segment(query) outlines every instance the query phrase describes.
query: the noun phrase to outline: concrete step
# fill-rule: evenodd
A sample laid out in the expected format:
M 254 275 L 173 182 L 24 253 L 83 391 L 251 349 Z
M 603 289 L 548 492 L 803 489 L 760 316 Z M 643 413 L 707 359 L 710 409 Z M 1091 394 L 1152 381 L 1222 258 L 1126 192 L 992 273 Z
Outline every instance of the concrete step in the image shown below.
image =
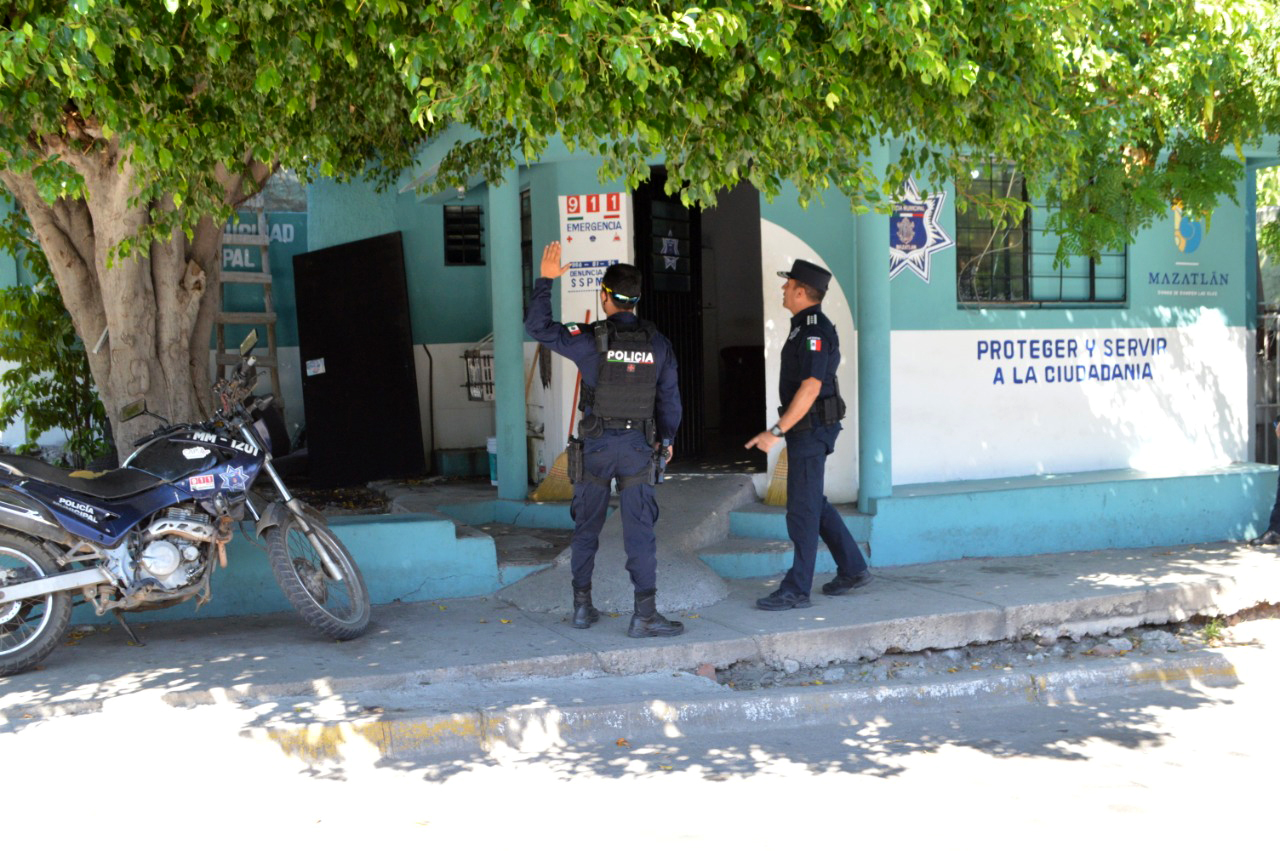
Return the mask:
M 670 482 L 658 488 L 659 521 L 656 528 L 658 573 L 658 609 L 668 611 L 708 606 L 724 598 L 729 593 L 723 579 L 694 555 L 698 551 L 728 536 L 731 512 L 757 499 L 750 477 L 743 475 L 680 475 L 670 476 Z M 621 517 L 616 512 L 607 519 L 601 531 L 592 584 L 594 604 L 603 611 L 630 611 L 634 604 L 634 589 L 625 567 L 627 561 Z M 530 612 L 568 613 L 572 597 L 566 591 L 571 585 L 570 557 L 566 553 L 557 558 L 552 568 L 497 592 L 497 598 Z
M 502 586 L 503 578 L 498 569 L 494 538 L 477 530 L 461 529 L 452 519 L 436 514 L 398 512 L 380 515 L 353 515 L 329 517 L 327 522 L 358 563 L 374 604 L 422 601 L 484 595 Z M 290 611 L 290 605 L 276 583 L 267 558 L 265 545 L 250 534 L 235 534 L 227 549 L 228 568 L 216 569 L 211 581 L 212 599 L 200 607 L 192 600 L 171 608 L 129 614 L 129 620 L 137 622 L 263 614 Z M 76 607 L 72 622 L 79 624 L 110 622 L 111 617 L 98 618 L 90 605 Z M 522 577 L 523 573 L 506 578 L 508 583 Z
M 730 533 L 737 537 L 769 540 L 789 540 L 786 527 L 786 506 L 773 506 L 754 502 L 733 510 L 730 516 Z M 859 512 L 854 504 L 836 504 L 835 507 L 856 540 L 862 542 L 869 541 L 871 534 L 871 516 Z
M 770 540 L 757 538 L 731 537 L 697 551 L 697 556 L 724 579 L 743 579 L 769 577 L 785 573 L 792 564 L 793 548 L 790 540 Z M 837 567 L 826 546 L 820 543 L 815 564 L 815 573 L 834 573 Z M 868 548 L 864 542 L 858 541 L 864 557 L 868 557 Z

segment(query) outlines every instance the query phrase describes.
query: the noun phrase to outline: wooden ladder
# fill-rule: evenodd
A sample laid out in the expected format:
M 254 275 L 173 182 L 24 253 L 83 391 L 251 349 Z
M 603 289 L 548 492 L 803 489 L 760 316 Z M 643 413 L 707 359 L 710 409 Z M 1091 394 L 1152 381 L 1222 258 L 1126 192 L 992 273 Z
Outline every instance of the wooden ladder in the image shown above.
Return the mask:
M 266 325 L 267 353 L 257 358 L 257 364 L 270 372 L 273 393 L 278 404 L 283 405 L 279 372 L 276 329 L 277 314 L 274 310 L 272 295 L 272 280 L 269 261 L 269 234 L 264 211 L 257 213 L 257 233 L 223 233 L 223 245 L 257 246 L 260 250 L 262 272 L 222 271 L 221 280 L 224 285 L 253 285 L 262 287 L 263 310 L 259 312 L 230 311 L 220 310 L 215 321 L 217 350 L 216 361 L 218 375 L 228 375 L 239 360 L 238 354 L 226 352 L 225 327 L 230 326 L 245 326 Z

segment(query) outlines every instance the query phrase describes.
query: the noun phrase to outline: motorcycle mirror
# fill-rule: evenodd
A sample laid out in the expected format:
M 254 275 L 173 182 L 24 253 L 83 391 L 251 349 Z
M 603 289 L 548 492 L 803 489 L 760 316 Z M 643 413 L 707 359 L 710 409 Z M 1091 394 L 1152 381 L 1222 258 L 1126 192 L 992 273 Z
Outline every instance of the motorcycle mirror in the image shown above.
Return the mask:
M 147 409 L 145 399 L 140 399 L 123 406 L 120 410 L 120 418 L 122 422 L 127 422 L 140 416 L 147 415 L 159 420 L 168 426 L 168 420 L 161 416 L 152 412 Z
M 122 422 L 126 422 L 136 418 L 148 412 L 146 408 L 146 403 L 144 399 L 140 399 L 123 406 L 120 410 L 120 418 Z
M 242 358 L 248 355 L 254 348 L 258 340 L 257 329 L 252 329 L 239 346 L 239 353 Z

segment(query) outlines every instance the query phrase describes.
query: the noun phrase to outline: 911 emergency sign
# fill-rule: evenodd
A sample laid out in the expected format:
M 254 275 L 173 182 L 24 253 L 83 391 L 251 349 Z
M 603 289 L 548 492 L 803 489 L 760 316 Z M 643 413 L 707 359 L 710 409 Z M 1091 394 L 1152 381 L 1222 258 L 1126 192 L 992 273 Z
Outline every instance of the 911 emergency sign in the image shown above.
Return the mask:
M 604 271 L 614 263 L 633 263 L 633 242 L 631 228 L 631 197 L 626 192 L 559 195 L 559 202 L 562 261 L 571 267 L 565 278 L 568 291 L 598 291 Z

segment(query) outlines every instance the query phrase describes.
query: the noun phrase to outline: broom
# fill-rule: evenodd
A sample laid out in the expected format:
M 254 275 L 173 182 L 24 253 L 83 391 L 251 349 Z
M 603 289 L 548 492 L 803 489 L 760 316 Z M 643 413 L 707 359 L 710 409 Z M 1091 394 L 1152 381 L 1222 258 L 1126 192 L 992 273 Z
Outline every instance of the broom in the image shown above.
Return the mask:
M 787 505 L 786 488 L 788 468 L 787 451 L 785 446 L 779 456 L 764 499 L 765 505 L 778 506 L 783 506 Z
M 568 466 L 567 449 L 557 456 L 546 477 L 530 495 L 530 499 L 535 502 L 568 501 L 573 498 L 573 486 L 568 477 L 567 464 Z M 581 383 L 581 372 L 576 379 L 570 412 L 570 423 L 568 437 L 572 437 L 574 413 L 577 408 L 578 397 Z M 589 325 L 591 312 L 587 309 L 585 323 Z

